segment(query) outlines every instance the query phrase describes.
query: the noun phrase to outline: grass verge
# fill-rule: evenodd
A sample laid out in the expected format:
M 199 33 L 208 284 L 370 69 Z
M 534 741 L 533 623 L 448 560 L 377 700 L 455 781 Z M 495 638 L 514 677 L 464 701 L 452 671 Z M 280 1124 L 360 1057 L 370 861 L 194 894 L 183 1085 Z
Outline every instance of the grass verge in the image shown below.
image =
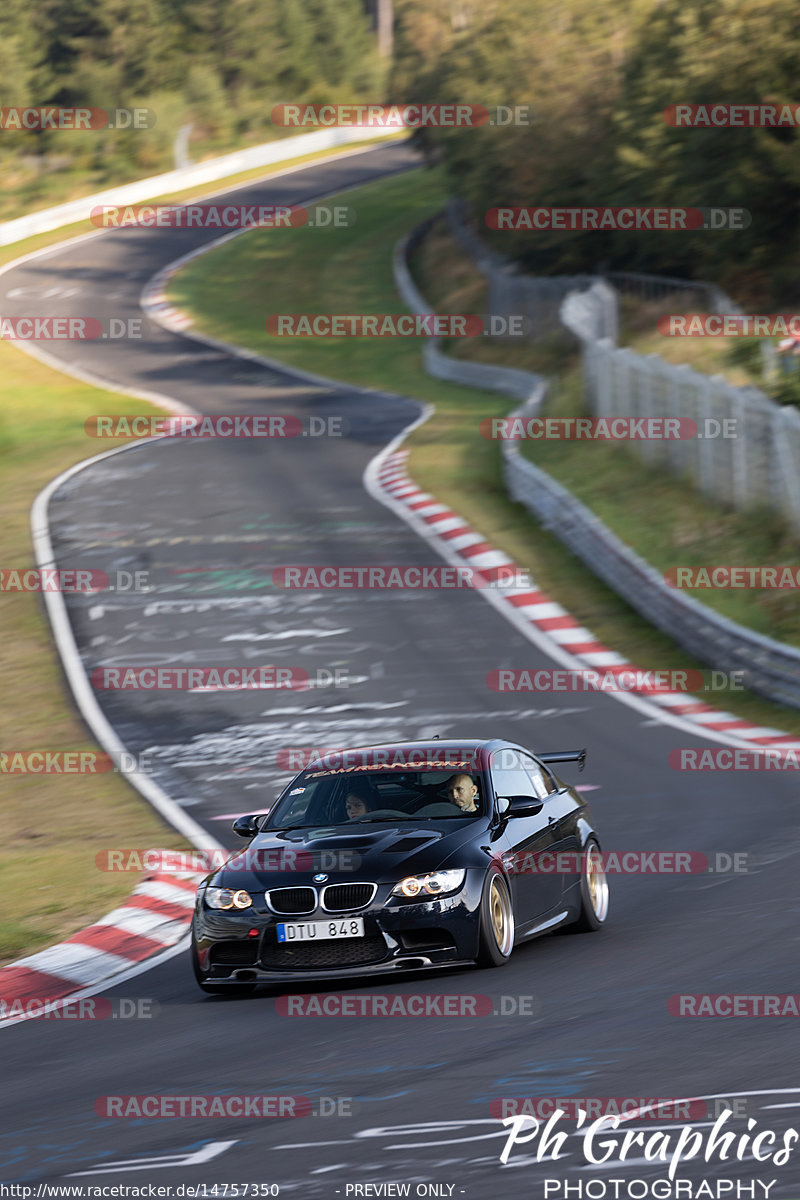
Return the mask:
M 4 834 L 0 847 L 0 870 L 6 887 L 0 926 L 0 964 L 70 935 L 121 902 L 136 881 L 132 874 L 104 874 L 95 866 L 95 855 L 109 847 L 183 846 L 186 842 L 167 827 L 122 777 L 112 774 L 4 774 L 1 807 Z M 85 436 L 84 419 L 97 412 L 150 413 L 154 406 L 74 382 L 0 341 L 0 370 L 3 376 L 3 411 L 0 420 L 0 490 L 4 496 L 3 521 L 0 525 L 0 563 L 9 568 L 33 566 L 29 526 L 30 507 L 37 493 L 57 474 L 98 451 L 98 444 Z M 2 596 L 4 638 L 0 639 L 0 718 L 4 753 L 34 750 L 64 751 L 98 749 L 73 708 L 40 594 L 8 592 Z M 103 450 L 120 443 L 109 440 Z
M 542 440 L 521 443 L 522 453 L 578 496 L 624 541 L 661 572 L 674 565 L 693 566 L 728 563 L 741 565 L 798 563 L 798 539 L 770 512 L 733 512 L 701 495 L 687 481 L 651 466 L 623 444 Z M 554 380 L 545 409 L 548 416 L 586 416 L 581 394 L 581 369 L 574 339 L 558 335 L 533 346 L 494 339 L 463 339 L 455 349 L 462 355 L 534 370 Z M 438 310 L 451 311 L 455 301 L 485 306 L 485 282 L 444 229 L 439 228 L 422 247 L 414 265 L 421 289 Z M 694 589 L 688 593 L 723 615 L 766 636 L 800 645 L 800 612 L 792 591 Z M 725 339 L 669 339 L 651 331 L 665 305 L 648 304 L 648 315 L 628 319 L 629 343 L 638 353 L 655 353 L 663 342 L 676 362 L 680 348 L 692 350 L 690 366 L 708 372 L 719 370 L 724 348 Z M 733 363 L 727 377 L 736 385 L 752 382 L 745 367 Z
M 171 140 L 161 153 L 151 154 L 137 164 L 127 159 L 105 161 L 100 165 L 93 165 L 81 160 L 88 145 L 103 137 L 103 131 L 72 132 L 59 135 L 70 143 L 70 150 L 75 148 L 75 138 L 81 143 L 78 163 L 65 164 L 63 155 L 56 151 L 49 156 L 49 161 L 58 160 L 61 165 L 52 168 L 35 155 L 22 162 L 10 154 L 2 165 L 3 189 L 0 195 L 0 221 L 12 220 L 46 208 L 90 196 L 95 193 L 138 181 L 149 176 L 167 173 L 174 169 Z M 214 159 L 253 149 L 257 145 L 280 141 L 298 135 L 298 130 L 270 125 L 242 141 L 207 138 L 191 141 L 192 165 L 199 165 Z M 8 131 L 5 137 L 15 140 L 14 131 Z
M 411 471 L 417 483 L 459 512 L 532 574 L 539 585 L 562 603 L 596 635 L 640 665 L 655 668 L 698 667 L 672 641 L 661 635 L 589 572 L 550 535 L 539 528 L 524 509 L 508 500 L 502 480 L 499 444 L 482 439 L 477 429 L 481 418 L 506 415 L 509 399 L 487 392 L 453 386 L 428 377 L 422 367 L 419 343 L 411 339 L 285 339 L 267 335 L 263 322 L 274 312 L 397 312 L 400 308 L 392 277 L 391 258 L 397 239 L 443 205 L 443 180 L 435 170 L 378 183 L 344 194 L 359 214 L 355 229 L 319 230 L 300 239 L 293 230 L 254 231 L 196 259 L 173 278 L 169 289 L 172 302 L 192 315 L 197 329 L 287 363 L 337 379 L 405 393 L 436 404 L 436 415 L 410 437 Z M 726 691 L 713 698 L 749 720 L 800 734 L 800 714 L 744 693 Z M 454 303 L 439 261 L 422 259 L 417 265 L 423 286 L 434 300 L 450 297 L 450 311 L 468 311 L 472 297 L 463 262 L 450 263 L 457 290 Z M 562 346 L 545 345 L 533 351 L 528 366 L 540 371 L 557 362 L 564 368 L 562 395 L 569 386 L 575 360 L 564 359 Z M 504 344 L 485 352 L 501 356 Z
M 352 143 L 338 150 L 317 151 L 276 164 L 273 168 L 258 167 L 202 185 L 196 185 L 174 192 L 165 193 L 148 200 L 148 204 L 163 202 L 177 203 L 186 200 L 193 200 L 224 193 L 235 187 L 269 177 L 286 169 L 313 163 L 324 158 L 344 156 L 348 151 L 381 145 L 389 141 L 398 140 L 396 136 L 388 135 L 384 138 Z M 95 228 L 87 215 L 86 219 L 47 233 L 40 234 L 15 244 L 0 247 L 0 266 L 23 255 L 83 234 L 95 232 Z
M 123 901 L 137 881 L 135 873 L 101 873 L 94 856 L 110 847 L 184 848 L 187 843 L 161 820 L 125 780 L 116 774 L 6 774 L 0 757 L 2 784 L 0 807 L 4 835 L 0 847 L 0 871 L 7 888 L 0 926 L 0 965 L 69 936 Z M 33 566 L 29 526 L 30 509 L 35 496 L 54 477 L 76 463 L 121 443 L 108 438 L 100 445 L 84 434 L 84 420 L 95 413 L 145 414 L 157 411 L 152 405 L 77 382 L 0 340 L 0 372 L 3 380 L 0 419 L 0 493 L 4 498 L 0 540 L 0 564 L 5 567 Z M 98 750 L 74 708 L 40 595 L 8 592 L 1 596 L 3 637 L 0 641 L 0 728 L 4 733 L 0 753 L 37 750 L 56 752 Z M 0 265 L 89 230 L 87 221 L 0 248 Z M 270 174 L 263 168 L 157 199 L 177 200 L 205 196 Z M 328 150 L 276 165 L 276 171 L 331 155 Z

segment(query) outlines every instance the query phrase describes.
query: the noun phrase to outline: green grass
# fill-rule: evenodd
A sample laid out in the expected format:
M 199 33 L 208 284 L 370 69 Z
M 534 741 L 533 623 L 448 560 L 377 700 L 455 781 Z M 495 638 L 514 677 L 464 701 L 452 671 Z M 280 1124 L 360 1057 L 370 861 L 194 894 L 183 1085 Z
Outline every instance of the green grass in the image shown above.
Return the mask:
M 174 203 L 222 194 L 233 188 L 249 182 L 264 179 L 284 170 L 330 157 L 338 157 L 352 150 L 380 144 L 392 140 L 397 140 L 397 136 L 391 134 L 384 138 L 348 144 L 339 151 L 320 151 L 298 156 L 269 168 L 254 168 L 226 178 L 160 195 L 148 200 L 148 204 L 168 201 Z M 87 215 L 86 219 L 47 233 L 40 234 L 9 246 L 0 246 L 0 266 L 21 256 L 79 235 L 93 232 L 95 228 Z M 53 198 L 60 203 L 77 197 L 71 196 L 66 198 L 62 195 Z
M 557 599 L 600 638 L 644 668 L 683 668 L 700 666 L 634 612 L 533 521 L 524 508 L 509 501 L 501 477 L 500 444 L 483 439 L 477 429 L 482 418 L 506 415 L 511 405 L 505 396 L 441 383 L 423 372 L 419 343 L 411 339 L 290 339 L 266 335 L 264 319 L 273 313 L 360 312 L 402 312 L 392 279 L 391 255 L 398 238 L 441 207 L 444 197 L 442 178 L 436 171 L 405 176 L 342 194 L 342 201 L 355 207 L 359 217 L 354 229 L 254 231 L 194 260 L 170 282 L 170 300 L 192 314 L 197 329 L 292 365 L 338 379 L 401 392 L 436 404 L 436 415 L 409 438 L 411 474 L 420 485 L 454 508 L 533 575 L 539 586 Z M 424 249 L 415 267 L 425 290 L 445 311 L 481 311 L 481 296 L 462 261 L 444 262 Z M 720 702 L 750 720 L 800 733 L 800 714 L 743 693 L 719 693 Z M 559 397 L 575 385 L 575 357 L 557 338 L 525 354 L 528 367 L 549 373 L 560 370 Z M 650 489 L 663 496 L 650 471 L 644 481 L 631 484 L 622 507 L 632 526 L 646 525 Z M 596 494 L 611 525 L 615 486 L 611 467 L 600 472 Z M 509 342 L 491 345 L 488 339 L 470 339 L 465 352 L 507 362 Z M 553 472 L 569 469 L 589 487 L 594 476 L 593 460 L 584 457 L 560 464 L 553 458 Z M 557 453 L 585 452 L 585 443 L 559 444 Z M 695 523 L 704 521 L 699 500 L 692 502 Z M 631 494 L 636 496 L 633 517 Z
M 3 775 L 0 802 L 3 835 L 0 845 L 0 871 L 5 884 L 3 919 L 0 923 L 0 965 L 71 935 L 123 901 L 137 881 L 134 873 L 103 873 L 96 868 L 95 854 L 110 847 L 185 847 L 186 841 L 169 828 L 123 778 L 112 773 L 93 775 Z M 0 565 L 19 567 L 33 566 L 29 527 L 30 508 L 36 495 L 51 479 L 74 464 L 120 443 L 107 438 L 101 443 L 84 435 L 84 420 L 94 414 L 143 414 L 161 411 L 148 403 L 96 389 L 51 369 L 0 340 L 1 407 L 0 412 L 0 493 L 3 497 L 3 520 L 0 524 Z M 1 751 L 98 751 L 72 703 L 40 595 L 9 593 L 2 595 L 3 636 L 0 640 L 0 707 Z M 212 194 L 331 153 L 308 154 L 268 171 L 262 168 L 156 199 L 178 200 Z M 87 221 L 0 248 L 0 265 L 92 229 Z
M 6 774 L 2 776 L 0 870 L 4 883 L 3 921 L 0 925 L 0 964 L 70 935 L 121 902 L 135 883 L 134 875 L 99 872 L 94 855 L 110 846 L 162 846 L 174 849 L 186 845 L 118 774 Z M 85 435 L 83 423 L 93 413 L 150 413 L 153 405 L 104 392 L 67 378 L 0 341 L 0 368 L 3 380 L 0 425 L 0 491 L 3 496 L 3 520 L 0 524 L 0 563 L 14 567 L 33 566 L 29 527 L 30 506 L 46 482 L 73 464 L 119 443 L 110 440 L 101 444 Z M 3 637 L 0 641 L 0 723 L 3 751 L 48 750 L 98 750 L 73 707 L 39 594 L 7 593 L 2 596 Z
M 0 802 L 3 836 L 0 842 L 0 871 L 5 884 L 3 920 L 0 924 L 0 965 L 71 935 L 123 901 L 137 881 L 134 873 L 103 873 L 96 868 L 95 855 L 109 847 L 185 847 L 186 841 L 169 828 L 123 778 L 113 773 L 93 775 L 3 775 Z M 17 567 L 34 565 L 29 530 L 30 507 L 36 495 L 51 479 L 74 464 L 120 443 L 109 438 L 100 443 L 84 434 L 84 420 L 94 414 L 143 414 L 161 411 L 148 403 L 96 389 L 51 369 L 0 340 L 1 407 L 0 412 L 0 493 L 3 497 L 3 520 L 0 524 L 0 564 Z M 1 750 L 98 751 L 73 705 L 39 595 L 8 593 L 2 596 L 3 636 L 0 640 L 0 708 Z M 331 153 L 308 154 L 268 171 L 263 168 L 157 199 L 178 200 L 212 194 Z M 0 265 L 90 230 L 89 220 L 0 249 Z
M 621 296 L 618 344 L 644 355 L 655 354 L 675 365 L 686 364 L 696 371 L 709 375 L 721 375 L 734 386 L 752 386 L 768 391 L 770 387 L 763 378 L 760 338 L 741 339 L 720 337 L 667 337 L 658 331 L 658 319 L 666 314 L 699 311 L 696 292 L 675 293 L 660 302 L 646 301 L 625 294 Z M 487 290 L 485 278 L 462 252 L 443 222 L 438 222 L 427 236 L 423 247 L 416 257 L 416 269 L 424 276 L 426 296 L 434 307 L 447 311 L 484 312 L 487 306 Z M 575 345 L 575 339 L 565 331 L 533 344 L 523 339 L 462 339 L 448 348 L 458 357 L 532 370 L 551 376 L 564 369 L 564 359 Z
M 648 465 L 630 448 L 599 442 L 541 441 L 522 442 L 522 454 L 566 486 L 626 543 L 662 573 L 674 566 L 785 564 L 797 566 L 800 553 L 797 538 L 770 512 L 734 512 L 700 495 L 691 482 Z M 686 589 L 687 593 L 721 614 L 764 635 L 800 645 L 800 609 L 791 590 Z M 583 412 L 580 376 L 576 373 L 566 377 L 545 414 L 556 416 L 579 415 Z
M 659 302 L 649 302 L 626 295 L 621 298 L 619 344 L 643 355 L 655 354 L 673 365 L 687 365 L 697 372 L 710 376 L 722 375 L 731 385 L 755 387 L 769 394 L 771 382 L 764 378 L 761 344 L 766 339 L 726 337 L 681 337 L 663 335 L 658 328 L 659 318 L 670 314 L 704 311 L 692 293 L 679 293 Z M 776 345 L 780 338 L 771 340 Z
M 356 210 L 354 228 L 307 228 L 254 231 L 204 255 L 173 278 L 169 291 L 171 301 L 197 317 L 197 327 L 311 372 L 415 394 L 413 390 L 421 377 L 418 361 L 418 339 L 295 338 L 271 336 L 264 330 L 267 317 L 278 313 L 375 311 L 388 313 L 405 311 L 394 287 L 390 269 L 374 260 L 377 247 L 383 257 L 387 246 L 443 201 L 439 178 L 415 172 L 399 185 L 394 179 L 343 193 L 340 200 Z M 432 389 L 472 403 L 477 413 L 486 399 L 431 380 Z
M 3 191 L 0 195 L 0 221 L 7 221 L 149 177 L 169 172 L 173 169 L 171 161 L 154 159 L 150 167 L 138 167 L 126 160 L 121 163 L 108 165 L 99 170 L 84 166 L 74 166 L 50 171 L 44 175 L 32 174 L 30 169 L 20 169 L 13 159 L 5 163 Z M 276 127 L 268 127 L 257 142 L 245 145 L 211 146 L 195 145 L 191 147 L 193 166 L 271 141 L 280 141 L 297 134 L 292 131 L 281 131 Z M 182 194 L 199 195 L 210 187 L 218 189 L 227 183 L 262 177 L 270 168 L 261 166 L 209 185 L 202 185 Z M 313 160 L 337 151 L 326 150 L 296 157 L 289 161 L 296 163 Z M 363 143 L 353 143 L 341 148 L 345 150 L 359 144 L 370 144 L 384 139 L 369 139 Z M 278 163 L 274 169 L 280 169 L 284 164 Z M 85 140 L 90 135 L 85 133 L 81 135 Z
M 546 440 L 520 443 L 522 453 L 572 491 L 623 540 L 660 571 L 675 565 L 696 566 L 712 564 L 797 564 L 800 544 L 779 520 L 768 513 L 732 512 L 700 495 L 687 481 L 646 464 L 628 447 L 611 444 Z M 574 339 L 556 335 L 533 346 L 495 339 L 463 339 L 455 350 L 468 357 L 534 370 L 554 380 L 545 411 L 549 416 L 578 416 L 586 413 L 581 394 L 581 369 Z M 434 306 L 444 312 L 457 301 L 481 312 L 486 300 L 484 279 L 461 254 L 452 238 L 439 226 L 422 248 L 414 265 L 421 288 Z M 800 611 L 791 590 L 695 589 L 688 593 L 725 616 L 768 636 L 800 645 Z M 727 377 L 736 385 L 754 382 L 752 375 L 743 365 L 729 362 L 728 339 L 668 339 L 652 331 L 660 314 L 670 310 L 670 302 L 645 305 L 635 311 L 626 301 L 627 342 L 639 353 L 661 353 L 674 362 L 684 361 L 678 351 L 688 348 L 693 368 L 712 374 L 728 361 Z

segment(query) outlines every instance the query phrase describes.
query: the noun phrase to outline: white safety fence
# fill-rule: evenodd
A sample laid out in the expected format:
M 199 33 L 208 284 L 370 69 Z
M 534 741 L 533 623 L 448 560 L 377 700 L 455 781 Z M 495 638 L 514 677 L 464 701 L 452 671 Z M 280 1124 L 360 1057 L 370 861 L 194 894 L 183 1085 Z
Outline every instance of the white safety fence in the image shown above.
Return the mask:
M 534 341 L 559 332 L 562 328 L 559 308 L 567 295 L 579 289 L 588 288 L 597 278 L 587 274 L 568 276 L 537 276 L 521 273 L 516 263 L 493 251 L 475 234 L 464 218 L 465 207 L 462 203 L 450 200 L 445 213 L 450 231 L 484 277 L 487 285 L 487 309 L 490 314 L 505 318 L 523 316 L 527 337 Z M 616 336 L 616 325 L 598 330 L 598 336 Z
M 89 218 L 92 209 L 102 206 L 131 205 L 224 179 L 252 169 L 274 165 L 310 154 L 330 150 L 353 143 L 386 137 L 386 130 L 357 127 L 342 127 L 315 131 L 262 144 L 116 187 L 18 218 L 0 224 L 0 245 L 13 244 L 34 235 L 49 232 Z
M 585 401 L 590 412 L 601 418 L 689 418 L 697 424 L 697 436 L 664 441 L 638 440 L 628 443 L 646 461 L 688 478 L 706 495 L 737 509 L 760 507 L 780 516 L 794 530 L 800 532 L 800 412 L 792 406 L 779 406 L 754 387 L 734 387 L 722 375 L 706 376 L 685 365 L 672 365 L 657 355 L 642 355 L 615 345 L 610 338 L 597 337 L 597 331 L 607 321 L 610 287 L 600 282 L 585 291 L 571 294 L 561 306 L 562 322 L 582 341 Z
M 800 649 L 757 633 L 726 618 L 665 581 L 664 577 L 618 538 L 586 505 L 523 455 L 516 441 L 501 442 L 505 482 L 510 495 L 648 621 L 666 633 L 688 652 L 719 671 L 736 672 L 744 686 L 776 702 L 800 709 Z M 436 338 L 423 351 L 427 370 L 437 377 L 518 397 L 524 402 L 509 415 L 526 419 L 541 412 L 548 381 L 532 373 L 449 358 L 440 349 Z M 596 351 L 604 363 L 613 361 L 620 376 L 635 368 L 630 360 L 639 358 L 647 367 L 653 415 L 659 415 L 659 405 L 680 406 L 682 393 L 672 396 L 676 378 L 689 390 L 698 386 L 707 403 L 698 402 L 697 413 L 701 419 L 730 417 L 731 397 L 715 389 L 715 380 L 697 376 L 703 385 L 689 382 L 689 367 L 668 368 L 670 401 L 663 401 L 665 390 L 651 383 L 656 373 L 669 366 L 614 347 L 610 340 L 584 337 L 589 356 Z M 799 478 L 791 475 L 791 466 L 800 460 L 800 420 L 761 397 L 749 405 L 739 396 L 738 417 L 758 423 L 755 432 L 746 425 L 743 439 L 727 439 L 730 475 L 749 489 L 748 465 L 754 478 L 764 478 L 756 452 L 743 453 L 750 437 L 762 435 L 776 411 L 787 421 L 793 437 L 791 448 L 772 432 L 767 441 L 786 456 L 782 487 Z M 595 283 L 590 298 L 585 292 L 569 297 L 566 314 L 584 330 L 600 328 L 616 311 L 615 289 Z M 414 312 L 432 311 L 414 284 L 408 266 L 408 257 L 432 224 L 428 221 L 400 243 L 394 256 L 395 281 L 406 304 Z M 599 366 L 607 389 L 597 413 L 614 411 L 608 397 L 618 391 L 604 365 Z M 713 450 L 713 439 L 693 439 L 695 455 L 706 440 Z M 631 399 L 624 415 L 644 415 L 635 410 Z M 645 387 L 631 387 L 628 396 L 638 396 Z M 726 470 L 721 452 L 715 466 Z M 711 389 L 711 398 L 701 389 L 707 384 Z M 698 472 L 703 464 L 701 456 L 696 462 Z M 690 415 L 682 408 L 677 415 Z

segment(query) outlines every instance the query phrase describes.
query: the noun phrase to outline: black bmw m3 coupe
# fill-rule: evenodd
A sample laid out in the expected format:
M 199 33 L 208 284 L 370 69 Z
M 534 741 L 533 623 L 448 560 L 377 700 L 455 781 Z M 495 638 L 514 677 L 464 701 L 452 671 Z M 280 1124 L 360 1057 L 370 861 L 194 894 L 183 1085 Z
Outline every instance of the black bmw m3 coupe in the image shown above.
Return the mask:
M 597 931 L 608 913 L 608 889 L 599 844 L 586 801 L 551 770 L 557 763 L 584 762 L 585 750 L 534 754 L 516 743 L 493 739 L 461 741 L 449 746 L 437 740 L 343 750 L 315 757 L 289 784 L 266 815 L 239 817 L 232 828 L 250 843 L 199 884 L 193 920 L 191 954 L 196 980 L 206 992 L 250 991 L 260 983 L 285 983 L 305 978 L 351 977 L 456 965 L 502 966 L 519 943 L 566 925 Z

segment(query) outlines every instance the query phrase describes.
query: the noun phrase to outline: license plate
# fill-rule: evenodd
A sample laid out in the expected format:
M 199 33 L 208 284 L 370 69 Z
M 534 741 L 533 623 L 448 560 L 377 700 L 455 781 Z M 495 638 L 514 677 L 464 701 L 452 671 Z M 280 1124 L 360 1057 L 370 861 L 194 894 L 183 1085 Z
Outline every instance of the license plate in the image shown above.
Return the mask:
M 363 918 L 345 918 L 336 920 L 281 923 L 277 923 L 277 937 L 279 943 L 361 937 L 365 936 Z

